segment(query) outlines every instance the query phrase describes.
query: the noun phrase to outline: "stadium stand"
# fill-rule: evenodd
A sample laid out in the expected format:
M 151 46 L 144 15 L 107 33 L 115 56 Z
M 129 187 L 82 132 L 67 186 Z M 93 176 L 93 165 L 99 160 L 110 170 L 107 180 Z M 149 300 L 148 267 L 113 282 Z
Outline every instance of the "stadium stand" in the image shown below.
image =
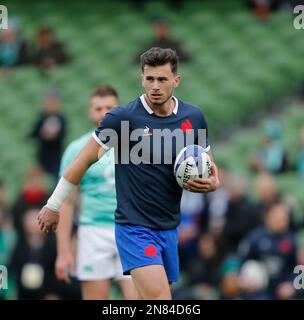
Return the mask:
M 190 23 L 185 23 L 183 14 L 170 10 L 163 2 L 147 3 L 142 14 L 132 11 L 129 4 L 116 1 L 109 3 L 92 2 L 92 6 L 85 6 L 82 2 L 62 4 L 44 1 L 23 4 L 13 0 L 9 5 L 10 14 L 15 15 L 21 20 L 24 36 L 32 41 L 40 24 L 52 26 L 61 41 L 65 43 L 73 59 L 73 63 L 55 70 L 46 79 L 30 67 L 22 67 L 15 71 L 9 81 L 0 80 L 1 110 L 4 125 L 1 131 L 0 144 L 5 147 L 14 136 L 15 147 L 7 149 L 1 159 L 1 172 L 7 181 L 9 170 L 19 177 L 33 157 L 24 139 L 40 107 L 42 94 L 52 85 L 60 89 L 65 112 L 70 120 L 68 141 L 86 130 L 88 124 L 83 121 L 82 111 L 91 88 L 100 83 L 111 83 L 119 88 L 122 103 L 141 93 L 138 80 L 139 69 L 129 62 L 137 51 L 151 35 L 150 27 L 151 9 L 159 8 L 170 19 L 175 36 L 184 41 L 186 46 L 195 56 L 194 62 L 181 67 L 183 78 L 183 84 L 177 91 L 178 96 L 185 100 L 192 101 L 203 108 L 208 118 L 211 135 L 219 134 L 244 122 L 259 112 L 267 111 L 270 105 L 296 90 L 304 77 L 304 67 L 301 61 L 304 51 L 304 43 L 300 39 L 300 35 L 291 28 L 292 16 L 288 11 L 275 13 L 269 23 L 263 24 L 258 21 L 247 11 L 242 8 L 242 2 L 234 1 L 225 8 L 218 2 L 201 4 L 189 1 L 184 4 Z M 15 157 L 16 153 L 22 154 L 22 159 Z M 13 126 L 18 122 L 18 130 Z

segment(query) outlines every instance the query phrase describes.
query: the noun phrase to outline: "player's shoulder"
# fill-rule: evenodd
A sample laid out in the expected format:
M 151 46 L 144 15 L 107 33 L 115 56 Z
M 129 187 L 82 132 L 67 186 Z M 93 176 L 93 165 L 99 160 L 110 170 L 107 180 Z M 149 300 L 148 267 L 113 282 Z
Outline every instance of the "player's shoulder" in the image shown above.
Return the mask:
M 137 98 L 131 101 L 127 104 L 123 106 L 123 110 L 124 110 L 123 112 L 127 115 L 131 115 L 138 112 L 138 107 L 141 103 L 141 101 L 139 97 L 137 97 Z
M 186 113 L 192 114 L 196 116 L 204 116 L 203 108 L 185 101 L 178 99 L 179 107 L 184 112 L 182 113 L 188 112 Z

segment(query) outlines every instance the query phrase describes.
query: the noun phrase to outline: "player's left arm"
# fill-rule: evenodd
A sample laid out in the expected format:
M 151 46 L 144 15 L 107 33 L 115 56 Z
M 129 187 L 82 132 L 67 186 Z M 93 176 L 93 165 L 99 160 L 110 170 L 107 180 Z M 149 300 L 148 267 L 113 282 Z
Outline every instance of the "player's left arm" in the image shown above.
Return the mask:
M 220 183 L 218 175 L 218 169 L 213 159 L 213 157 L 211 151 L 209 149 L 208 154 L 211 160 L 211 172 L 208 178 L 198 178 L 191 181 L 189 180 L 187 184 L 188 190 L 188 191 L 198 193 L 204 193 L 211 192 L 216 190 L 220 187 Z

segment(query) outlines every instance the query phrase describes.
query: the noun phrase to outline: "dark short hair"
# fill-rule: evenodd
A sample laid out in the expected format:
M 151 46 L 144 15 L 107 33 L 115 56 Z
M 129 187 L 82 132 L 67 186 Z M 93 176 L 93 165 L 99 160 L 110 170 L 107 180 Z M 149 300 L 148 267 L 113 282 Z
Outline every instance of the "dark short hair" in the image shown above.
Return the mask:
M 143 72 L 144 70 L 144 66 L 146 65 L 154 67 L 159 66 L 166 65 L 164 64 L 170 63 L 171 65 L 171 69 L 173 73 L 177 73 L 178 65 L 178 57 L 176 51 L 172 49 L 168 48 L 164 49 L 159 47 L 152 47 L 141 55 L 140 57 L 141 67 Z
M 118 94 L 117 92 L 112 86 L 108 85 L 104 85 L 97 87 L 93 92 L 92 91 L 91 98 L 96 96 L 100 97 L 113 96 L 117 98 L 118 100 Z

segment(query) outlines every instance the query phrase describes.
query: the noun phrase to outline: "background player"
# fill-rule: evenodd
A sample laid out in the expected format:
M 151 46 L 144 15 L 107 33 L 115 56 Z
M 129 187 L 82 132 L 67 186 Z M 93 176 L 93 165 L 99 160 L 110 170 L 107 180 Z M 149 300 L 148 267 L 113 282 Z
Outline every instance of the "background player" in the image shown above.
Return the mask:
M 71 235 L 74 207 L 79 194 L 81 198 L 81 212 L 78 231 L 77 252 L 77 277 L 81 282 L 82 295 L 85 300 L 109 299 L 110 281 L 113 278 L 118 281 L 125 299 L 134 299 L 134 287 L 130 276 L 124 276 L 115 241 L 114 226 L 114 214 L 116 207 L 116 199 L 114 169 L 114 156 L 112 150 L 100 161 L 92 165 L 81 180 L 78 190 L 73 191 L 64 203 L 60 211 L 62 218 L 59 223 L 57 235 L 57 249 L 56 274 L 59 279 L 69 283 L 69 270 L 74 272 L 74 259 L 71 249 Z M 98 127 L 99 122 L 104 118 L 105 114 L 118 105 L 118 96 L 116 90 L 109 86 L 100 86 L 92 93 L 88 113 L 89 119 Z M 92 135 L 91 131 L 69 144 L 61 161 L 60 175 L 62 175 L 68 166 L 74 159 Z
M 178 274 L 177 229 L 180 219 L 180 204 L 182 189 L 178 186 L 173 173 L 173 165 L 162 164 L 158 165 L 150 164 L 122 164 L 118 162 L 115 173 L 118 204 L 116 212 L 116 239 L 125 275 L 131 273 L 136 288 L 141 298 L 146 299 L 171 299 L 169 282 L 178 281 Z M 100 126 L 72 164 L 65 172 L 49 201 L 39 214 L 38 219 L 41 229 L 46 232 L 51 226 L 55 231 L 59 218 L 58 211 L 63 201 L 80 181 L 87 168 L 98 159 L 98 154 L 103 155 L 109 148 L 109 137 L 107 129 L 114 129 L 120 136 L 121 121 L 129 121 L 131 131 L 137 129 L 148 127 L 152 131 L 148 136 L 152 143 L 154 128 L 174 130 L 181 127 L 186 120 L 196 132 L 195 144 L 199 142 L 197 129 L 208 129 L 203 113 L 200 109 L 173 97 L 174 88 L 179 85 L 180 77 L 177 73 L 178 59 L 176 53 L 170 49 L 152 48 L 141 56 L 142 76 L 142 85 L 146 93 L 123 107 L 118 108 L 107 114 Z M 188 183 L 189 190 L 193 192 L 208 192 L 216 190 L 219 186 L 216 164 L 212 163 L 210 177 L 206 179 L 198 179 Z M 167 146 L 163 144 L 161 153 L 164 154 L 171 151 L 166 150 Z M 130 155 L 134 142 L 127 151 Z M 177 154 L 172 149 L 173 161 Z M 210 149 L 207 140 L 206 150 Z M 120 156 L 123 150 L 118 148 Z M 153 159 L 153 150 L 149 156 Z

